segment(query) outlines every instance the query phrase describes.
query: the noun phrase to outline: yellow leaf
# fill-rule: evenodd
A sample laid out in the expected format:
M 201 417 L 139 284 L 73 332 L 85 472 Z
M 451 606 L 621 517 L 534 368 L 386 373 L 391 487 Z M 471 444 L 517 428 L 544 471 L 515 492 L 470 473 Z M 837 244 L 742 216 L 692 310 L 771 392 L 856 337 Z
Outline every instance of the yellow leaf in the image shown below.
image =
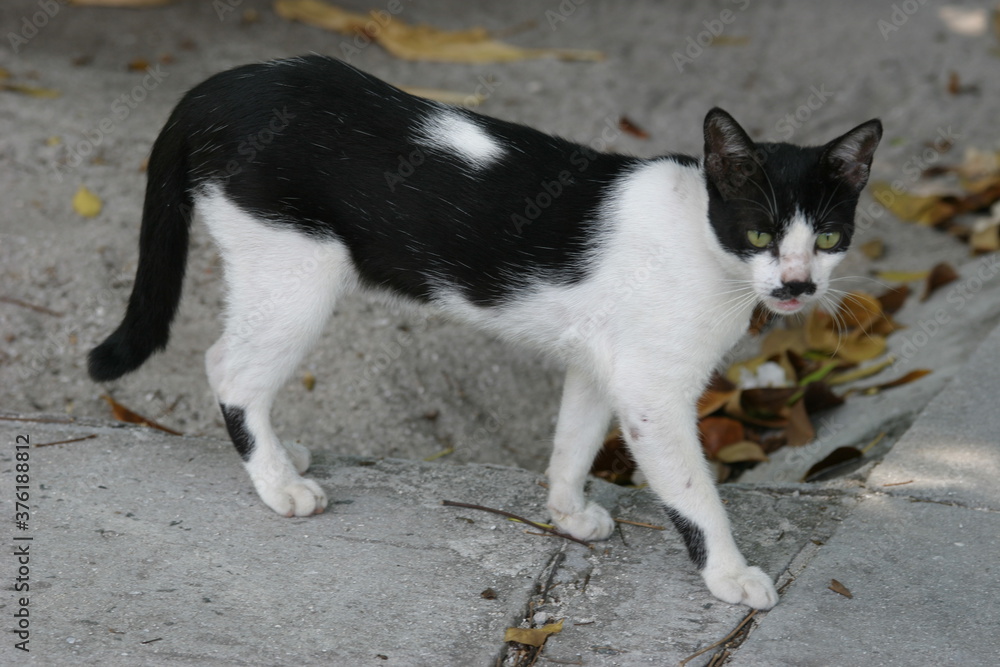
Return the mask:
M 904 271 L 883 271 L 876 274 L 879 279 L 889 282 L 894 282 L 903 283 L 924 280 L 929 275 L 929 271 L 906 272 Z
M 61 95 L 60 91 L 52 89 L 44 88 L 22 84 L 12 83 L 1 83 L 0 90 L 4 90 L 19 93 L 33 97 L 44 98 L 55 98 Z
M 563 620 L 546 625 L 541 628 L 532 628 L 528 629 L 520 628 L 508 628 L 505 634 L 504 641 L 508 642 L 512 641 L 532 646 L 542 646 L 545 642 L 549 635 L 561 632 L 563 625 Z
M 887 182 L 875 182 L 871 185 L 873 197 L 900 219 L 913 222 L 927 226 L 935 225 L 954 216 L 956 212 L 955 204 L 948 201 L 941 195 L 916 195 L 896 190 Z
M 441 89 L 437 89 L 403 86 L 396 86 L 400 89 L 412 95 L 452 105 L 463 106 L 477 106 L 487 98 L 486 94 L 466 93 Z
M 57 136 L 51 136 L 46 139 L 46 146 L 53 147 L 51 146 L 56 146 L 61 145 L 62 141 L 61 137 Z
M 102 202 L 100 198 L 84 186 L 81 185 L 73 197 L 72 204 L 76 213 L 85 218 L 91 218 L 95 217 L 101 212 L 102 206 Z
M 858 363 L 876 358 L 885 352 L 886 346 L 885 338 L 876 334 L 868 334 L 861 330 L 855 330 L 841 340 L 839 347 L 836 352 L 837 357 L 851 363 Z
M 762 447 L 758 443 L 744 440 L 721 448 L 715 455 L 715 459 L 723 463 L 754 462 L 765 462 L 769 460 Z
M 897 361 L 892 357 L 888 357 L 885 359 L 876 363 L 832 376 L 827 379 L 827 384 L 831 386 L 847 383 L 866 378 L 876 374 L 880 372 Z
M 414 26 L 384 12 L 372 12 L 368 15 L 350 12 L 320 0 L 275 0 L 274 7 L 276 14 L 288 20 L 299 21 L 346 35 L 362 35 L 377 42 L 394 56 L 404 59 L 444 62 L 479 63 L 506 62 L 547 57 L 569 60 L 597 61 L 605 58 L 600 51 L 564 49 L 531 49 L 518 47 L 491 39 L 487 31 L 479 27 L 458 31 L 447 31 L 424 25 Z
M 302 379 L 303 387 L 308 391 L 313 391 L 316 381 L 315 375 L 307 370 Z

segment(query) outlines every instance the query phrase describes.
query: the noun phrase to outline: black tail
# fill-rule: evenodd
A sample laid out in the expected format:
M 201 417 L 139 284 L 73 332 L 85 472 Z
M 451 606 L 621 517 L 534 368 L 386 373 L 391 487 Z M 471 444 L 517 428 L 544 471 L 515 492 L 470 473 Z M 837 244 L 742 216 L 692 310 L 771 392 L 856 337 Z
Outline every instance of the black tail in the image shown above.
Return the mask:
M 108 338 L 89 353 L 89 375 L 96 381 L 111 381 L 138 368 L 155 352 L 163 349 L 168 342 L 170 325 L 179 305 L 187 257 L 190 224 L 193 208 L 184 142 L 179 132 L 172 132 L 170 123 L 154 143 L 150 158 L 139 245 L 139 261 L 135 280 L 125 315 L 120 325 Z

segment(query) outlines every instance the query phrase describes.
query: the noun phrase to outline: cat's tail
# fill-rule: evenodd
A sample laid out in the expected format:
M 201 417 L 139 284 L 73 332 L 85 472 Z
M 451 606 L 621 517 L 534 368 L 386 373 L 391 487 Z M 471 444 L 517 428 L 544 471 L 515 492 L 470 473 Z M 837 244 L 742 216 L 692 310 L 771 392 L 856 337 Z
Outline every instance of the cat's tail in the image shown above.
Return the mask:
M 155 352 L 162 350 L 168 342 L 170 326 L 179 305 L 187 257 L 190 225 L 193 212 L 193 201 L 187 163 L 186 142 L 176 126 L 169 123 L 154 144 L 149 160 L 148 175 L 140 235 L 138 268 L 125 315 L 120 325 L 105 341 L 90 351 L 88 359 L 88 374 L 96 381 L 111 381 L 138 368 Z

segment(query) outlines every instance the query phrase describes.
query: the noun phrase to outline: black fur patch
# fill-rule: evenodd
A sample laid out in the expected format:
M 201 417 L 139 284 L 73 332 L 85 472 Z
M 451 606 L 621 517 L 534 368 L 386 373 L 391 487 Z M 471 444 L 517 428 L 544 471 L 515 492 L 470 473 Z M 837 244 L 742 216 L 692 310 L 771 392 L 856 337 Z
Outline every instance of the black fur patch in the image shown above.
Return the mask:
M 707 563 L 707 550 L 703 531 L 695 524 L 684 517 L 673 508 L 668 508 L 667 513 L 670 519 L 684 540 L 688 551 L 689 557 L 699 570 L 704 569 Z
M 221 409 L 226 425 L 227 430 L 236 449 L 244 461 L 248 461 L 253 451 L 255 444 L 254 438 L 247 428 L 245 422 L 245 413 L 243 409 L 239 407 L 228 406 L 220 404 Z
M 412 96 L 333 58 L 313 56 L 274 63 L 249 65 L 216 75 L 190 91 L 179 104 L 167 127 L 188 142 L 189 167 L 196 187 L 215 183 L 240 207 L 277 225 L 290 225 L 317 238 L 335 238 L 346 245 L 363 282 L 426 302 L 442 286 L 456 288 L 470 301 L 481 306 L 499 305 L 516 291 L 541 282 L 572 284 L 588 276 L 590 252 L 600 244 L 603 231 L 596 223 L 609 186 L 640 161 L 628 156 L 607 154 L 515 124 Z M 443 113 L 456 114 L 474 124 L 503 150 L 503 157 L 475 168 L 452 151 L 431 149 L 416 141 L 426 119 Z M 696 165 L 694 158 L 676 156 L 683 164 Z

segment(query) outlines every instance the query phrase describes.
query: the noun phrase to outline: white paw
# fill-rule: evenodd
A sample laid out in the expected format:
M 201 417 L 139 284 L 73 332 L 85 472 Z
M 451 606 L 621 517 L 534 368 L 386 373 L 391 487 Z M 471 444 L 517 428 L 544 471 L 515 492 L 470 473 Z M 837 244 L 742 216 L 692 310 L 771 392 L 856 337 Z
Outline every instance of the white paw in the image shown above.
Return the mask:
M 609 538 L 613 531 L 615 524 L 608 511 L 601 506 L 593 502 L 588 502 L 585 508 L 581 511 L 569 514 L 563 513 L 551 507 L 549 508 L 554 522 L 560 530 L 578 539 L 585 540 L 603 540 Z
M 311 451 L 303 445 L 295 442 L 285 442 L 283 445 L 289 456 L 296 471 L 301 474 L 307 471 L 311 463 Z
M 750 566 L 741 567 L 717 571 L 704 570 L 703 575 L 706 584 L 712 594 L 719 599 L 730 604 L 743 604 L 756 609 L 771 609 L 778 601 L 778 595 L 770 577 L 759 568 Z
M 286 483 L 274 485 L 257 484 L 256 487 L 259 495 L 265 504 L 277 513 L 286 517 L 299 516 L 307 516 L 323 512 L 327 504 L 327 499 L 324 491 L 315 481 L 296 476 Z

